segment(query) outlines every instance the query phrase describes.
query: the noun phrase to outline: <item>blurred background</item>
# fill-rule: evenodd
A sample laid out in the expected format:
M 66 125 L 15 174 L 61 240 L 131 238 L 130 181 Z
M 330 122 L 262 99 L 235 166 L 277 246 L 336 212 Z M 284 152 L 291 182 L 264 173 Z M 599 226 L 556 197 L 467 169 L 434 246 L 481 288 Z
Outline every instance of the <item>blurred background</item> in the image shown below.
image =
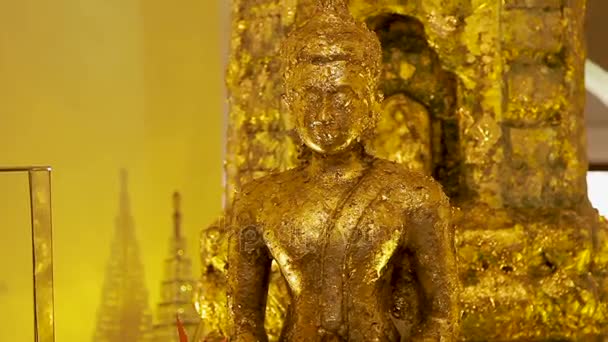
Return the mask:
M 31 165 L 52 165 L 53 171 L 56 341 L 89 341 L 93 338 L 106 270 L 110 260 L 116 219 L 119 213 L 120 169 L 127 169 L 130 206 L 149 304 L 152 313 L 160 297 L 160 284 L 163 277 L 163 260 L 167 257 L 173 226 L 172 194 L 177 189 L 182 195 L 183 232 L 188 242 L 187 252 L 194 262 L 193 272 L 198 275 L 198 231 L 220 214 L 222 186 L 223 55 L 226 49 L 228 1 L 181 0 L 177 1 L 139 0 L 21 0 L 0 2 L 0 166 Z M 30 227 L 26 175 L 0 174 L 0 341 L 33 341 Z
M 193 260 L 194 277 L 198 276 L 198 235 L 200 228 L 212 222 L 221 210 L 224 99 L 223 72 L 229 41 L 229 0 L 180 0 L 171 2 L 154 0 L 20 0 L 0 2 L 0 166 L 31 165 L 51 165 L 53 169 L 53 211 L 54 219 L 56 340 L 62 342 L 88 341 L 93 339 L 106 271 L 112 255 L 121 188 L 119 170 L 125 169 L 128 174 L 126 186 L 142 270 L 143 290 L 152 313 L 160 299 L 164 260 L 167 256 L 172 228 L 172 193 L 177 189 L 182 195 L 183 233 L 187 240 L 187 253 Z M 32 300 L 29 210 L 26 175 L 2 174 L 0 178 L 0 341 L 32 341 Z M 593 63 L 586 78 L 591 82 L 587 110 L 590 160 L 596 169 L 608 166 L 608 95 L 608 46 L 605 42 L 608 24 L 603 18 L 608 12 L 608 1 L 590 0 L 588 21 L 589 57 Z M 590 197 L 608 215 L 608 177 L 601 173 L 590 175 Z

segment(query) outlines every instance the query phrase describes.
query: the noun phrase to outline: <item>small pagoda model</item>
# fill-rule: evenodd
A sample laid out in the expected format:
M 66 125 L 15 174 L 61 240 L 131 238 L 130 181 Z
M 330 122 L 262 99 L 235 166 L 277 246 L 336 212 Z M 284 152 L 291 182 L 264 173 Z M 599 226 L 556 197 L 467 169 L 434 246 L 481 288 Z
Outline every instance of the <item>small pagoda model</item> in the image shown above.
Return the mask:
M 93 342 L 147 342 L 151 323 L 151 315 L 149 311 L 147 290 L 145 285 L 143 267 L 140 257 L 135 232 L 133 218 L 130 212 L 129 198 L 127 188 L 127 173 L 123 170 L 121 174 L 121 186 L 119 202 L 119 212 L 116 218 L 115 229 L 110 258 L 107 266 L 100 305 L 98 309 L 96 327 L 93 338 Z
M 180 193 L 174 192 L 173 197 L 174 210 L 173 217 L 173 233 L 169 242 L 169 256 L 164 260 L 165 275 L 161 285 L 161 299 L 157 306 L 156 323 L 153 328 L 152 341 L 157 342 L 180 342 L 176 325 L 176 318 L 179 317 L 188 335 L 193 336 L 199 321 L 199 317 L 195 309 L 193 300 L 195 283 L 192 273 L 192 261 L 186 254 L 187 243 L 181 232 Z

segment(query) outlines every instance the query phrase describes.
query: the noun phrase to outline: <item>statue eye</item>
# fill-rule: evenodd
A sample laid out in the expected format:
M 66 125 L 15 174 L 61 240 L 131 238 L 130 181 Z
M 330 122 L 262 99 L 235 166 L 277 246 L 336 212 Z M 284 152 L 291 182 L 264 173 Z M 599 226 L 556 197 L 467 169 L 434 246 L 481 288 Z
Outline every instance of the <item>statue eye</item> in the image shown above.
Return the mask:
M 320 95 L 318 90 L 314 88 L 305 88 L 301 94 L 302 98 L 306 100 L 306 101 L 318 103 L 321 99 L 321 95 Z
M 352 100 L 356 98 L 356 94 L 350 87 L 346 86 L 340 86 L 336 91 L 333 97 L 335 102 L 340 105 L 344 105 L 345 106 L 349 105 L 352 101 Z
M 337 93 L 334 97 L 334 99 L 337 103 L 341 105 L 345 105 L 349 103 L 351 99 L 350 98 L 347 94 L 341 93 Z

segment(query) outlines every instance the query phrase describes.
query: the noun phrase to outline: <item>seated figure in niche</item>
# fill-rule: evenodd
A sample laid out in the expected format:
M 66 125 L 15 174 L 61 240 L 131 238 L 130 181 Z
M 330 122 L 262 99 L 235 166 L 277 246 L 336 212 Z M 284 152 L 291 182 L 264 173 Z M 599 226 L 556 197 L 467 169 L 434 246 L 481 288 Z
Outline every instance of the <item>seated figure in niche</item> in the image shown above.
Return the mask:
M 281 337 L 283 341 L 454 341 L 457 325 L 457 278 L 450 220 L 451 207 L 439 184 L 428 176 L 407 169 L 401 165 L 367 155 L 360 139 L 373 129 L 380 96 L 377 91 L 381 68 L 381 47 L 376 36 L 352 18 L 344 0 L 319 0 L 316 12 L 308 22 L 290 34 L 281 49 L 285 65 L 286 99 L 295 118 L 298 134 L 311 153 L 310 159 L 295 169 L 266 176 L 245 185 L 235 199 L 230 222 L 231 236 L 228 248 L 228 305 L 232 323 L 230 341 L 267 341 L 264 318 L 272 259 L 276 262 L 288 286 L 290 302 Z M 393 309 L 400 286 L 414 286 L 421 292 L 421 320 L 411 332 L 404 331 L 395 321 Z M 414 277 L 400 272 L 402 260 L 411 258 Z
M 431 174 L 446 187 L 446 192 L 454 194 L 459 178 L 459 138 L 458 123 L 455 113 L 456 89 L 457 81 L 455 75 L 443 68 L 438 55 L 429 45 L 423 24 L 415 18 L 393 13 L 386 13 L 368 19 L 369 25 L 375 29 L 383 48 L 383 70 L 381 83 L 385 98 L 380 120 L 376 128 L 376 132 L 366 144 L 368 151 L 374 156 L 395 161 L 412 169 Z
M 431 125 L 429 113 L 424 106 L 402 93 L 398 93 L 387 98 L 383 101 L 381 114 L 372 137 L 365 142 L 366 150 L 376 157 L 396 162 L 412 170 L 431 175 L 433 170 L 431 144 Z

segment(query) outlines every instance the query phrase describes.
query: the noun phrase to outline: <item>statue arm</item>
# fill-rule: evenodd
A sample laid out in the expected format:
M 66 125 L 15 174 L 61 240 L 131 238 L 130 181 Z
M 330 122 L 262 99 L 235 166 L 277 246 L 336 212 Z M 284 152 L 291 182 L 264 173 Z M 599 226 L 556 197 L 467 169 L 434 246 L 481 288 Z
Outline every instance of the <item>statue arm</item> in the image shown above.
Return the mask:
M 232 233 L 229 239 L 227 280 L 228 290 L 228 306 L 231 317 L 232 325 L 231 341 L 243 342 L 248 341 L 267 341 L 267 336 L 264 327 L 264 320 L 271 261 L 269 254 L 262 237 L 260 227 L 247 214 L 247 205 L 238 205 L 243 201 L 236 200 L 233 209 L 233 218 L 231 222 Z
M 444 194 L 439 185 L 433 185 L 425 196 L 428 200 L 411 215 L 415 226 L 410 235 L 410 248 L 414 251 L 415 269 L 423 296 L 423 301 L 420 305 L 422 312 L 422 322 L 413 333 L 413 341 L 454 341 L 458 324 L 458 285 L 453 235 L 451 221 L 451 209 L 448 198 Z

